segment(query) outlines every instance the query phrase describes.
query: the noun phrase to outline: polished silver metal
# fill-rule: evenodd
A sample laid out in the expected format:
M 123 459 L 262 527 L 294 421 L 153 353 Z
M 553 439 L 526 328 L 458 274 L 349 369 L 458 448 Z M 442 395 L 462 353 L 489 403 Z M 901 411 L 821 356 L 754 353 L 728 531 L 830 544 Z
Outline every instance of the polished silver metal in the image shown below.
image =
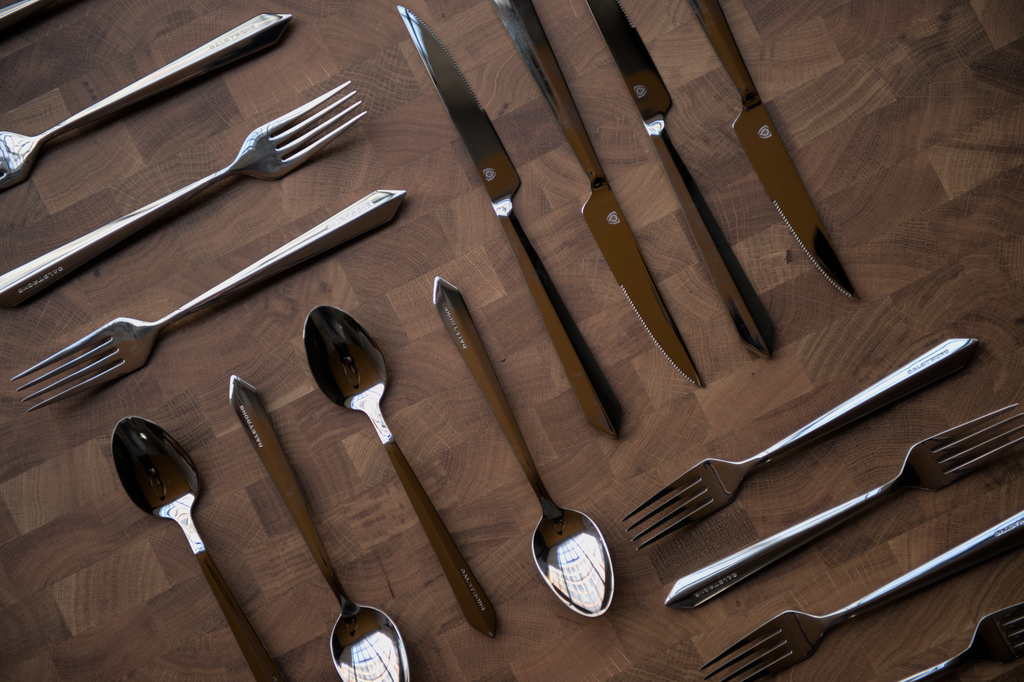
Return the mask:
M 27 178 L 39 150 L 44 143 L 56 136 L 88 123 L 122 108 L 274 44 L 280 37 L 291 18 L 291 14 L 261 14 L 229 31 L 117 92 L 95 103 L 36 136 L 27 136 L 11 132 L 0 131 L 0 190 L 16 185 Z M 25 1 L 0 10 L 0 29 L 4 28 L 4 21 L 13 7 L 32 4 Z
M 191 515 L 191 510 L 196 498 L 193 493 L 189 493 L 184 496 L 159 508 L 155 515 L 173 520 L 179 524 L 183 531 L 194 554 L 199 554 L 206 551 L 204 542 L 198 533 Z
M 23 403 L 65 386 L 69 387 L 32 405 L 30 411 L 115 379 L 143 366 L 149 357 L 158 333 L 166 326 L 196 311 L 291 267 L 388 221 L 393 217 L 406 192 L 399 190 L 377 190 L 154 323 L 128 318 L 117 318 L 14 377 L 14 381 L 52 366 L 58 365 L 17 388 L 21 391 L 67 372 L 71 373 L 23 398 Z
M 5 29 L 31 14 L 55 2 L 57 0 L 21 0 L 0 9 L 0 31 Z
M 407 652 L 398 628 L 386 614 L 378 609 L 357 604 L 344 593 L 295 477 L 281 446 L 260 395 L 254 387 L 236 376 L 231 376 L 229 384 L 229 403 L 235 412 L 321 571 L 339 603 L 341 611 L 330 636 L 331 655 L 340 678 L 347 682 L 408 682 L 410 676 Z
M 547 584 L 562 603 L 578 614 L 590 617 L 600 616 L 610 607 L 614 592 L 614 574 L 609 550 L 602 533 L 590 517 L 578 511 L 561 508 L 555 504 L 544 486 L 513 412 L 501 387 L 467 306 L 458 288 L 438 276 L 434 279 L 433 304 L 460 354 L 464 360 L 530 483 L 542 507 L 542 517 L 536 527 L 531 544 L 536 567 Z
M 686 349 L 679 331 L 665 303 L 621 207 L 608 182 L 548 39 L 531 0 L 492 0 L 492 4 L 553 114 L 587 178 L 591 191 L 582 208 L 583 217 L 612 273 L 628 301 L 656 346 L 675 369 L 697 386 L 704 385 Z
M 1005 664 L 1024 657 L 1024 601 L 1001 610 L 989 614 L 979 621 L 972 641 L 968 648 L 956 656 L 934 666 L 902 680 L 899 682 L 924 682 L 938 679 L 946 676 L 954 669 L 973 661 L 988 661 Z
M 286 114 L 252 131 L 243 143 L 234 161 L 226 167 L 52 251 L 0 277 L 0 306 L 13 306 L 38 293 L 75 269 L 218 181 L 236 173 L 266 179 L 276 179 L 282 177 L 311 159 L 316 153 L 364 115 L 365 111 L 341 121 L 363 102 L 358 101 L 339 112 L 334 113 L 342 104 L 355 95 L 353 90 L 321 109 L 317 109 L 351 83 L 347 81 L 339 86 Z
M 703 666 L 701 670 L 717 665 L 704 679 L 726 673 L 718 682 L 747 682 L 782 670 L 810 657 L 828 629 L 851 618 L 931 584 L 1024 543 L 1024 510 L 887 584 L 859 600 L 829 614 L 818 616 L 796 611 L 787 611 L 776 616 Z
M 487 114 L 480 105 L 458 67 L 439 40 L 419 17 L 400 5 L 399 10 L 419 54 L 453 122 L 489 198 L 525 280 L 575 396 L 588 422 L 611 437 L 617 437 L 621 419 L 621 406 L 608 381 L 513 210 L 512 197 L 520 186 L 520 179 Z
M 310 369 L 318 387 L 332 402 L 348 409 L 362 411 L 370 417 L 437 558 L 467 622 L 478 631 L 492 638 L 496 635 L 497 621 L 494 609 L 482 586 L 472 571 L 384 421 L 380 406 L 388 378 L 388 370 L 383 353 L 368 332 L 348 313 L 332 306 L 322 305 L 313 309 L 307 316 L 303 332 L 303 340 Z
M 866 493 L 749 546 L 677 581 L 665 601 L 666 606 L 681 608 L 695 607 L 718 595 L 751 575 L 896 492 L 910 488 L 934 491 L 941 489 L 990 461 L 1023 439 L 1004 440 L 1024 427 L 1003 428 L 1024 415 L 1022 411 L 984 428 L 981 424 L 1018 406 L 1013 404 L 942 432 L 915 444 L 909 449 L 902 471 L 890 481 Z
M 140 417 L 125 417 L 116 424 L 111 437 L 111 452 L 116 472 L 129 498 L 145 513 L 174 520 L 182 527 L 195 557 L 257 682 L 286 682 L 284 678 L 205 548 L 191 517 L 192 507 L 200 491 L 198 471 L 190 456 L 176 440 L 160 426 Z M 160 619 L 158 608 L 152 617 Z
M 892 402 L 924 387 L 963 367 L 972 356 L 978 343 L 976 339 L 950 339 L 917 358 L 782 440 L 750 458 L 737 462 L 714 459 L 706 459 L 691 468 L 624 517 L 624 521 L 664 500 L 627 528 L 631 530 L 653 518 L 651 524 L 632 538 L 636 540 L 672 521 L 670 525 L 639 545 L 638 549 L 718 510 L 732 502 L 744 477 L 761 466 L 839 428 L 859 419 Z
M 665 124 L 665 116 L 672 103 L 669 92 L 637 29 L 631 23 L 617 0 L 587 0 L 592 14 L 614 59 L 629 94 L 635 104 L 676 196 L 696 247 L 740 342 L 750 350 L 764 357 L 770 357 L 774 336 L 774 327 L 754 289 L 688 170 L 669 139 Z

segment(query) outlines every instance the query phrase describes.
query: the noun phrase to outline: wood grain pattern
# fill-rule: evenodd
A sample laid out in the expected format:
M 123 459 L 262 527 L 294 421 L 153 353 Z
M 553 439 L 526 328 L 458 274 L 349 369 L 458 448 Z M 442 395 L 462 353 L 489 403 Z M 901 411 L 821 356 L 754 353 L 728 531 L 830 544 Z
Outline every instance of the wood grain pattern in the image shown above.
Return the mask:
M 0 194 L 0 267 L 5 271 L 224 165 L 251 129 L 349 78 L 370 114 L 312 163 L 278 182 L 239 178 L 215 186 L 52 290 L 0 316 L 0 374 L 10 376 L 115 316 L 155 319 L 376 188 L 406 189 L 408 196 L 393 224 L 165 330 L 148 365 L 103 390 L 26 415 L 11 385 L 0 396 L 0 680 L 156 682 L 248 680 L 251 675 L 177 527 L 141 513 L 124 494 L 110 460 L 109 438 L 118 418 L 139 414 L 164 426 L 192 453 L 203 481 L 196 522 L 227 581 L 288 680 L 334 680 L 327 640 L 338 609 L 227 402 L 228 377 L 237 373 L 260 390 L 343 583 L 353 598 L 388 612 L 403 631 L 417 682 L 696 681 L 700 664 L 780 610 L 832 611 L 1024 508 L 1024 452 L 1019 451 L 939 493 L 908 493 L 854 520 L 697 610 L 666 610 L 663 596 L 678 577 L 893 477 L 910 443 L 1021 397 L 1024 372 L 1024 11 L 1016 0 L 726 0 L 723 5 L 749 69 L 864 301 L 839 296 L 806 259 L 773 209 L 729 127 L 738 110 L 734 90 L 684 1 L 622 0 L 672 92 L 672 137 L 776 326 L 775 356 L 758 361 L 735 342 L 650 143 L 583 0 L 537 0 L 537 8 L 603 164 L 707 387 L 697 390 L 671 369 L 633 315 L 579 215 L 587 183 L 488 1 L 409 0 L 454 56 L 493 121 L 523 180 L 515 210 L 623 405 L 622 436 L 613 442 L 583 420 L 479 181 L 392 3 L 289 0 L 139 3 L 63 0 L 0 35 L 0 129 L 33 134 L 262 11 L 295 15 L 278 46 L 71 133 L 45 146 L 29 180 Z M 618 519 L 638 502 L 704 457 L 746 458 L 947 337 L 976 336 L 981 349 L 965 371 L 750 477 L 736 503 L 683 532 L 636 553 Z M 540 509 L 430 303 L 431 281 L 438 274 L 461 287 L 550 492 L 559 503 L 591 514 L 611 544 L 618 585 L 611 611 L 595 621 L 575 616 L 557 602 L 535 572 L 528 545 Z M 466 625 L 370 424 L 328 402 L 311 381 L 300 337 L 304 314 L 320 303 L 346 308 L 375 336 L 392 374 L 383 408 L 397 439 L 498 611 L 498 637 L 490 641 Z M 835 629 L 813 658 L 777 676 L 781 680 L 896 680 L 962 649 L 980 616 L 1024 599 L 1024 560 L 1017 550 Z M 961 680 L 1018 680 L 1024 667 L 977 664 L 958 673 Z

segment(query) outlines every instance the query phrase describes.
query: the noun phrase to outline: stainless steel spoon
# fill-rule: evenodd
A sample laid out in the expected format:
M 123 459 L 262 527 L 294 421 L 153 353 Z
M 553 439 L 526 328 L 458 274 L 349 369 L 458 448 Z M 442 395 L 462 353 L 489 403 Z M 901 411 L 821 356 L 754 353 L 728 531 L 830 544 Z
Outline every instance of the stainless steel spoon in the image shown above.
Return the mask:
M 437 276 L 434 282 L 433 303 L 446 328 L 479 387 L 540 502 L 543 515 L 535 530 L 532 543 L 535 563 L 542 576 L 558 598 L 573 611 L 581 615 L 593 617 L 603 614 L 610 606 L 614 590 L 614 574 L 607 544 L 596 524 L 587 516 L 577 511 L 558 507 L 545 489 L 514 415 L 495 374 L 485 348 L 459 289 Z
M 370 419 L 387 452 L 440 563 L 464 615 L 471 626 L 490 637 L 496 635 L 496 618 L 493 607 L 405 458 L 383 418 L 380 407 L 387 380 L 387 370 L 383 355 L 368 333 L 346 312 L 330 306 L 318 306 L 307 315 L 304 330 L 304 341 L 308 362 L 316 383 L 330 400 L 346 408 L 364 412 Z
M 380 610 L 354 603 L 345 595 L 332 567 L 326 550 L 313 522 L 312 516 L 275 433 L 267 411 L 256 389 L 235 375 L 230 378 L 229 402 L 242 423 L 243 429 L 256 450 L 341 608 L 341 613 L 333 629 L 330 641 L 331 654 L 339 676 L 347 682 L 407 682 L 410 676 L 407 655 L 401 635 L 392 620 Z
M 115 466 L 125 490 L 134 503 L 145 512 L 173 520 L 181 526 L 251 670 L 257 682 L 284 682 L 284 678 L 249 622 L 209 555 L 193 523 L 191 509 L 199 492 L 198 472 L 186 451 L 161 427 L 141 417 L 127 417 L 118 422 L 113 432 L 111 445 Z

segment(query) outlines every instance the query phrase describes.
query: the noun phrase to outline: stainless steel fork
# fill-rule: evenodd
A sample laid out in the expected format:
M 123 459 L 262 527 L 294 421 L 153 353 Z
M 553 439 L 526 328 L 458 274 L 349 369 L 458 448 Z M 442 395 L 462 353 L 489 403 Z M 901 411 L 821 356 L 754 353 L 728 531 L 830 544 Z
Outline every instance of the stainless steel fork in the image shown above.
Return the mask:
M 728 673 L 717 682 L 749 682 L 780 671 L 808 658 L 813 654 L 825 633 L 831 627 L 873 608 L 889 602 L 1020 545 L 1024 543 L 1024 510 L 887 584 L 861 599 L 839 610 L 826 615 L 818 616 L 796 611 L 787 611 L 776 616 L 703 666 L 701 670 L 717 665 L 704 679 L 709 679 L 721 673 Z
M 343 121 L 362 101 L 357 101 L 338 113 L 340 106 L 355 95 L 355 90 L 346 94 L 320 109 L 316 109 L 350 85 L 349 80 L 330 91 L 251 132 L 243 143 L 234 161 L 226 167 L 40 257 L 0 277 L 0 306 L 16 305 L 67 275 L 73 270 L 218 181 L 236 173 L 269 180 L 280 178 L 302 165 L 367 112 L 363 111 Z
M 942 432 L 915 444 L 909 449 L 901 472 L 892 480 L 866 493 L 760 541 L 677 581 L 665 602 L 667 607 L 688 608 L 700 605 L 831 529 L 899 491 L 912 488 L 934 491 L 941 489 L 985 464 L 1024 438 L 1005 440 L 1012 434 L 1024 428 L 1024 424 L 1004 431 L 1004 426 L 1023 416 L 1022 411 L 985 428 L 980 424 L 1019 406 L 1015 403 Z
M 168 325 L 198 310 L 214 303 L 242 289 L 265 279 L 345 241 L 349 240 L 391 219 L 406 193 L 401 190 L 377 190 L 211 289 L 156 322 L 147 322 L 129 318 L 117 318 L 14 377 L 13 381 L 43 370 L 49 370 L 17 388 L 21 391 L 58 376 L 63 376 L 24 398 L 23 403 L 63 387 L 67 388 L 32 405 L 30 411 L 115 379 L 143 366 L 147 361 L 160 331 Z
M 721 509 L 733 501 L 744 477 L 759 467 L 839 428 L 853 422 L 898 399 L 906 396 L 963 367 L 972 356 L 978 343 L 976 339 L 950 339 L 915 359 L 769 448 L 743 461 L 735 462 L 716 459 L 706 459 L 691 468 L 624 517 L 623 522 L 644 510 L 650 510 L 626 529 L 631 530 L 651 519 L 655 520 L 631 539 L 635 541 L 668 523 L 673 522 L 637 547 L 639 549 L 670 533 Z
M 899 682 L 922 682 L 942 678 L 954 669 L 972 661 L 990 661 L 1000 663 L 1008 663 L 1024 656 L 1024 602 L 1023 602 L 989 614 L 980 620 L 976 628 L 972 642 L 967 649 L 950 659 L 902 680 Z

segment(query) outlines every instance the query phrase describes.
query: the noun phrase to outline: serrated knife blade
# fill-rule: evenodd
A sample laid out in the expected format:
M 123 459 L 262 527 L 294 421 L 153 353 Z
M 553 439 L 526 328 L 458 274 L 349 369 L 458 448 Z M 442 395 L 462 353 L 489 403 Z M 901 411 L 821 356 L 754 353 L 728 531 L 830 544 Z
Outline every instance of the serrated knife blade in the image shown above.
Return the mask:
M 624 294 L 657 346 L 680 373 L 699 386 L 703 384 L 693 365 L 621 208 L 610 187 L 531 0 L 492 0 L 493 5 L 519 53 L 556 118 L 567 141 L 588 178 L 591 194 L 582 209 L 584 219 Z
M 857 300 L 859 296 L 845 270 L 817 211 L 756 90 L 718 0 L 687 0 L 715 51 L 739 93 L 742 109 L 733 124 L 733 128 L 761 183 L 786 224 L 816 267 L 841 292 Z
M 532 295 L 582 411 L 590 424 L 612 437 L 617 437 L 621 416 L 621 407 L 612 389 L 560 296 L 537 253 L 524 232 L 513 210 L 512 197 L 520 185 L 520 180 L 489 118 L 480 105 L 454 60 L 424 21 L 406 8 L 399 6 L 398 10 L 471 159 L 489 197 Z
M 644 123 L 675 193 L 700 255 L 741 342 L 748 348 L 764 357 L 770 357 L 774 334 L 774 327 L 758 297 L 690 175 L 668 137 L 665 116 L 671 104 L 671 97 L 644 43 L 617 0 L 586 0 Z

